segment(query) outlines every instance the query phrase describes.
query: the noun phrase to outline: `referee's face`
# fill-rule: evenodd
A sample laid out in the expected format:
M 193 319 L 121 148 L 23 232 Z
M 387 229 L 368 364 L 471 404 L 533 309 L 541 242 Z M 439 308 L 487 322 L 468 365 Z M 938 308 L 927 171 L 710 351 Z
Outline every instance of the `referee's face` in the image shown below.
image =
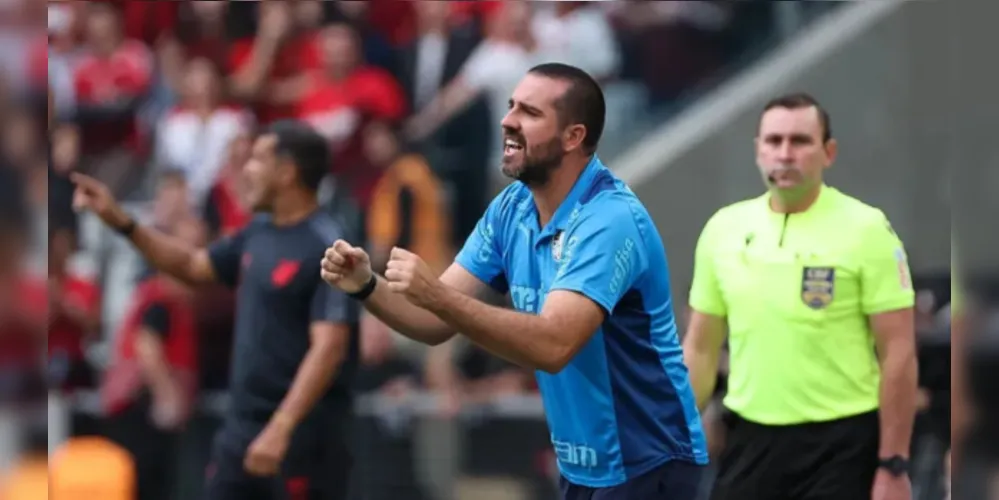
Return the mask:
M 777 107 L 767 111 L 762 115 L 758 135 L 756 139 L 757 164 L 764 179 L 771 188 L 783 190 L 807 190 L 816 186 L 822 182 L 823 171 L 831 165 L 835 155 L 835 144 L 833 140 L 823 142 L 823 131 L 818 112 L 814 107 L 790 108 Z
M 565 153 L 563 145 L 556 102 L 567 89 L 567 83 L 536 75 L 528 74 L 516 88 L 509 102 L 508 112 L 501 123 L 504 142 L 502 162 L 502 172 L 507 176 L 529 185 L 536 186 L 545 184 L 550 176 L 551 172 L 559 166 Z

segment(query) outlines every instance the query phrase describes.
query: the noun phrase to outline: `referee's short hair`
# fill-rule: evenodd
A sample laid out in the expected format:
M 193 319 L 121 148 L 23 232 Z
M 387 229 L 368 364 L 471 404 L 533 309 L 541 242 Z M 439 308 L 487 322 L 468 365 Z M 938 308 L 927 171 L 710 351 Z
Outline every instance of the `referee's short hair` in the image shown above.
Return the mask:
M 275 151 L 276 156 L 290 159 L 297 169 L 300 182 L 306 187 L 313 191 L 317 190 L 322 180 L 330 170 L 331 164 L 331 157 L 327 141 L 311 126 L 301 121 L 287 119 L 277 121 L 269 125 L 262 131 L 262 135 L 272 135 L 276 137 Z
M 761 113 L 761 116 L 772 109 L 778 108 L 789 109 L 798 109 L 814 107 L 818 114 L 820 126 L 822 130 L 822 139 L 823 143 L 828 142 L 832 137 L 831 119 L 827 110 L 820 104 L 816 98 L 809 94 L 804 92 L 796 92 L 778 96 L 770 100 L 764 107 Z
M 559 119 L 563 125 L 574 124 L 582 124 L 586 129 L 586 134 L 583 141 L 583 148 L 586 153 L 593 153 L 596 149 L 605 124 L 606 105 L 604 95 L 600 86 L 594 78 L 580 68 L 561 63 L 545 63 L 531 68 L 528 73 L 569 82 L 569 87 L 561 98 L 555 104 Z

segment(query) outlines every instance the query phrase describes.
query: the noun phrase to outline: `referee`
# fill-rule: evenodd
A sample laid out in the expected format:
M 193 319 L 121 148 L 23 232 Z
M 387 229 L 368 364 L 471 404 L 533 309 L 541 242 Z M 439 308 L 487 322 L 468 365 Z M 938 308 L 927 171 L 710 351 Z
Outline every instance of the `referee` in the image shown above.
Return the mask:
M 560 487 L 563 499 L 646 500 L 696 498 L 708 452 L 676 332 L 665 252 L 655 225 L 636 196 L 602 164 L 594 153 L 604 124 L 605 104 L 599 85 L 582 70 L 562 64 L 545 64 L 532 69 L 515 89 L 502 125 L 505 138 L 502 171 L 514 181 L 491 204 L 451 266 L 438 278 L 421 258 L 403 249 L 393 248 L 384 278 L 373 275 L 367 253 L 340 240 L 328 250 L 322 265 L 324 279 L 363 301 L 368 309 L 396 330 L 430 345 L 447 341 L 456 331 L 496 355 L 535 370 L 561 475 Z M 509 293 L 515 310 L 488 305 Z
M 756 139 L 757 163 L 769 191 L 765 195 L 722 208 L 707 222 L 697 245 L 690 305 L 693 310 L 683 348 L 699 405 L 705 405 L 714 390 L 720 352 L 727 335 L 730 355 L 728 391 L 723 403 L 727 411 L 727 438 L 712 499 L 820 500 L 907 499 L 911 497 L 907 468 L 916 402 L 917 380 L 913 310 L 914 297 L 904 248 L 882 212 L 823 184 L 823 173 L 836 159 L 837 143 L 832 138 L 828 114 L 815 99 L 805 93 L 778 97 L 764 106 Z

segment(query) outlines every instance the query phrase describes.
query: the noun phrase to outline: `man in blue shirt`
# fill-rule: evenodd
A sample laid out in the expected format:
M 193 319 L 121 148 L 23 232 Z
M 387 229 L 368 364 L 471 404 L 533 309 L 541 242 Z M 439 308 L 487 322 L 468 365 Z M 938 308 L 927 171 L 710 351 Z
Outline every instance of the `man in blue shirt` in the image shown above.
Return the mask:
M 439 279 L 418 256 L 400 248 L 393 248 L 384 278 L 372 274 L 367 253 L 341 240 L 328 249 L 321 266 L 323 279 L 364 303 L 366 308 L 400 333 L 427 344 L 441 344 L 457 332 L 502 358 L 535 369 L 562 477 L 563 498 L 692 499 L 696 496 L 703 464 L 708 463 L 705 441 L 677 336 L 664 249 L 655 226 L 638 198 L 600 162 L 594 153 L 604 124 L 605 104 L 599 85 L 583 71 L 563 64 L 546 64 L 533 68 L 515 89 L 502 125 L 505 139 L 502 171 L 516 180 L 493 201 L 450 268 Z M 508 294 L 515 310 L 495 306 Z

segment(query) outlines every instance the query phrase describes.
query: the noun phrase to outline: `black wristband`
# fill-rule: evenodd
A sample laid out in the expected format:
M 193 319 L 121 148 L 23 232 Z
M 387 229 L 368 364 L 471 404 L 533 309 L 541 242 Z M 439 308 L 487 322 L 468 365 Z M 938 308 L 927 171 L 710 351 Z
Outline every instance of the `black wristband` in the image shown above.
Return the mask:
M 137 226 L 135 219 L 129 218 L 127 223 L 123 226 L 114 228 L 115 231 L 121 235 L 127 238 L 131 236 L 134 232 Z
M 910 473 L 910 461 L 900 456 L 893 456 L 886 458 L 880 458 L 878 464 L 878 469 L 883 469 L 890 473 L 892 476 L 899 477 Z
M 359 301 L 363 301 L 367 299 L 374 291 L 376 287 L 377 283 L 377 275 L 373 274 L 370 279 L 361 289 L 356 292 L 351 293 L 347 293 L 348 297 Z

